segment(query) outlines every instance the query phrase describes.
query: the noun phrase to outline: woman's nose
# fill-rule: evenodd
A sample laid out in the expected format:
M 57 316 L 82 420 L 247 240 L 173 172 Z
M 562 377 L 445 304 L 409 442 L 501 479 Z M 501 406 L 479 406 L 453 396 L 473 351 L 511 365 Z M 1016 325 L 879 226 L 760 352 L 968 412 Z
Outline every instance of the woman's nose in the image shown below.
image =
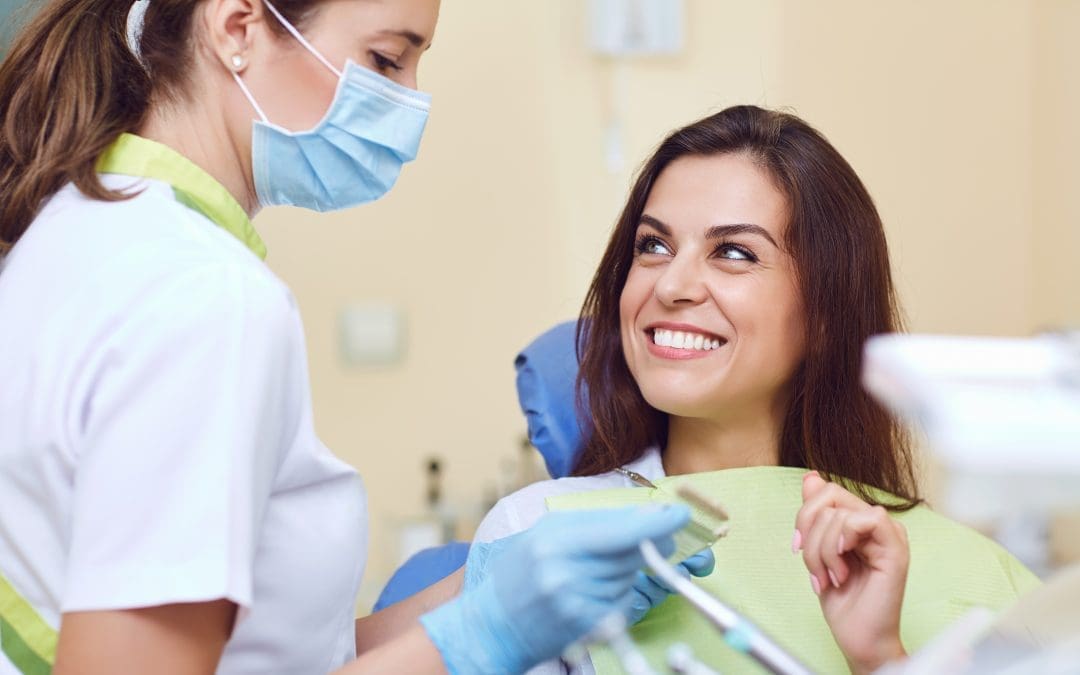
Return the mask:
M 658 279 L 654 291 L 657 298 L 665 305 L 696 304 L 704 301 L 707 296 L 703 272 L 695 261 L 688 257 L 682 258 L 675 256 Z

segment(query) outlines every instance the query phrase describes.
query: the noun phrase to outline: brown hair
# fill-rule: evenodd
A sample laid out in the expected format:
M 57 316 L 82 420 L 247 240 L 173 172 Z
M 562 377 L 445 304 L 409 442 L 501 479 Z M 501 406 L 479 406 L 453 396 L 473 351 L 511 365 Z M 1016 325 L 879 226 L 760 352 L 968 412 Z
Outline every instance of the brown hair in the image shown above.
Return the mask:
M 909 441 L 903 428 L 866 394 L 859 382 L 862 345 L 870 335 L 898 331 L 902 324 L 892 283 L 884 227 L 868 192 L 850 165 L 821 134 L 794 115 L 748 106 L 737 105 L 670 133 L 641 169 L 586 296 L 579 323 L 579 392 L 587 391 L 588 417 L 593 425 L 574 469 L 575 476 L 603 473 L 641 457 L 649 446 L 666 444 L 669 417 L 646 403 L 625 362 L 620 335 L 619 300 L 632 261 L 635 233 L 652 186 L 665 167 L 680 157 L 746 153 L 765 169 L 789 202 L 791 215 L 784 245 L 793 257 L 805 313 L 807 346 L 805 355 L 793 377 L 791 402 L 780 435 L 780 465 L 814 469 L 844 482 L 868 501 L 879 502 L 864 486 L 885 490 L 903 499 L 898 509 L 918 503 Z
M 112 201 L 130 196 L 104 188 L 94 168 L 98 157 L 124 131 L 135 131 L 144 119 L 152 101 L 182 98 L 194 51 L 191 38 L 193 13 L 201 0 L 151 0 L 146 9 L 139 47 L 141 61 L 127 46 L 127 18 L 133 0 L 52 0 L 18 33 L 0 67 L 0 256 L 10 248 L 27 229 L 46 199 L 70 181 L 91 198 Z M 296 26 L 306 19 L 319 0 L 275 0 L 275 6 Z M 267 21 L 279 36 L 285 32 L 275 20 Z

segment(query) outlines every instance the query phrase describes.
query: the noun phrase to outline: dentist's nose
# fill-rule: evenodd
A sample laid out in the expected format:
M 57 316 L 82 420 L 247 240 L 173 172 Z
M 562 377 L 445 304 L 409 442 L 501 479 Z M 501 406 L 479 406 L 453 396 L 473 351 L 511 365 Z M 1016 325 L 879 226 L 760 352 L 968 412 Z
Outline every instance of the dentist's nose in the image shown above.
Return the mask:
M 707 292 L 704 273 L 697 262 L 688 256 L 681 257 L 676 255 L 666 267 L 663 273 L 657 280 L 654 290 L 654 294 L 661 303 L 668 306 L 675 306 L 681 304 L 697 304 L 703 302 L 707 297 Z

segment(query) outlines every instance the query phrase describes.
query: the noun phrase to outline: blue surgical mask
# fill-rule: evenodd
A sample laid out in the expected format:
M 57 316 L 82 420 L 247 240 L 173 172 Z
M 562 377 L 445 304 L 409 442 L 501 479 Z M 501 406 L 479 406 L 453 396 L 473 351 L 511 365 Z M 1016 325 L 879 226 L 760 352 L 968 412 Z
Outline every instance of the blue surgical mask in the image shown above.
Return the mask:
M 340 79 L 335 95 L 323 119 L 311 131 L 293 132 L 272 124 L 236 72 L 232 75 L 261 119 L 253 124 L 252 163 L 255 188 L 260 206 L 289 205 L 320 211 L 344 209 L 378 199 L 394 185 L 404 163 L 415 159 L 428 116 L 430 96 L 400 85 L 351 61 L 347 62 L 343 73 L 336 68 L 305 39 L 270 3 L 265 4 L 286 29 L 316 58 Z

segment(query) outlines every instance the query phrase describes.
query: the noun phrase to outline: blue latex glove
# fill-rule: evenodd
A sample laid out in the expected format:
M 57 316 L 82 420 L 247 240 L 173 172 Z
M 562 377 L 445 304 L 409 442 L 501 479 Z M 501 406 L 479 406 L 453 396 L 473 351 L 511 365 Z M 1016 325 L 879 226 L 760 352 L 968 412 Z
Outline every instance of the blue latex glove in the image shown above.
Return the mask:
M 465 568 L 463 591 L 466 592 L 478 586 L 487 575 L 489 565 L 523 532 L 489 543 L 473 543 L 470 548 Z M 627 618 L 629 626 L 637 623 L 652 609 L 664 601 L 673 591 L 660 581 L 640 570 L 635 576 L 633 584 L 634 595 Z M 715 558 L 711 549 L 707 549 L 682 562 L 675 567 L 686 576 L 703 577 L 712 573 L 715 567 Z
M 634 595 L 630 611 L 627 615 L 628 624 L 633 625 L 642 619 L 650 610 L 663 602 L 673 591 L 661 581 L 639 570 L 633 584 Z M 715 567 L 715 558 L 711 549 L 707 549 L 681 562 L 676 568 L 685 576 L 705 577 L 712 573 Z
M 629 620 L 639 599 L 634 584 L 644 563 L 637 544 L 649 538 L 667 555 L 675 550 L 671 535 L 689 521 L 689 511 L 682 505 L 659 507 L 548 513 L 531 529 L 509 538 L 479 566 L 488 571 L 479 582 L 477 570 L 466 572 L 465 591 L 457 598 L 420 619 L 451 673 L 521 673 L 540 662 L 558 656 L 566 646 L 584 636 L 612 611 L 622 612 Z

